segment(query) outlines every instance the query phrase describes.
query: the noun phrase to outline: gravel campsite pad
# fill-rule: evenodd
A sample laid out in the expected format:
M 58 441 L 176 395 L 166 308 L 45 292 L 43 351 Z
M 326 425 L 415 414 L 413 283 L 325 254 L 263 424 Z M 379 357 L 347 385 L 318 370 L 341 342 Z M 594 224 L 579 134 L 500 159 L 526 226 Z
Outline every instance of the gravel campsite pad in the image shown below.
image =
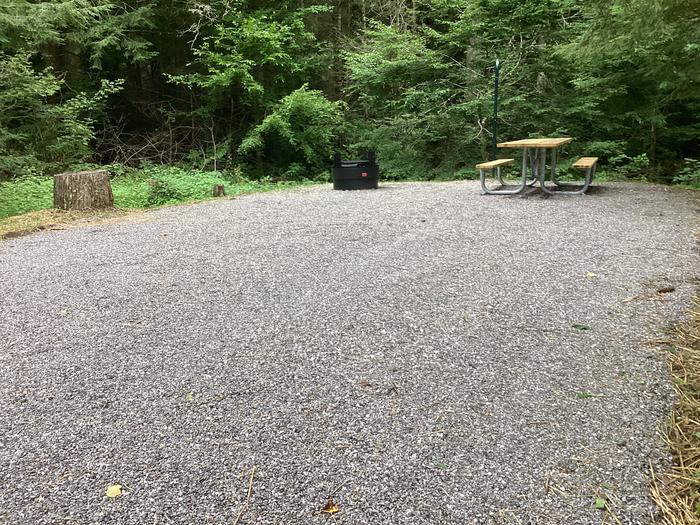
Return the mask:
M 649 468 L 667 469 L 670 459 L 659 432 L 674 402 L 663 342 L 663 330 L 680 319 L 690 304 L 699 276 L 695 236 L 698 201 L 693 192 L 651 185 L 605 183 L 584 197 L 481 197 L 474 182 L 386 184 L 379 191 L 333 192 L 328 185 L 162 209 L 125 222 L 44 233 L 0 242 L 0 521 L 9 523 L 422 524 L 552 524 L 649 523 L 655 511 L 649 495 Z

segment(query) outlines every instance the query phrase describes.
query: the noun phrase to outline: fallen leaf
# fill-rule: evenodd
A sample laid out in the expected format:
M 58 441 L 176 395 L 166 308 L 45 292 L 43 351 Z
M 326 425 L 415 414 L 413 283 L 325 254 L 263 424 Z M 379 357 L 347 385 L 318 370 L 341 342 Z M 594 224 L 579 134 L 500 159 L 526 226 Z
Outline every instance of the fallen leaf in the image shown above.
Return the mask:
M 657 293 L 670 293 L 675 291 L 675 288 L 676 287 L 668 285 L 670 286 L 665 286 L 658 289 L 657 288 Z
M 373 385 L 368 381 L 363 379 L 358 381 L 358 385 L 364 388 L 373 388 Z
M 597 274 L 589 271 L 589 272 L 586 273 L 586 277 L 591 278 L 596 278 L 597 276 Z
M 600 509 L 604 509 L 606 505 L 606 503 L 605 499 L 601 498 L 596 498 L 595 503 L 595 508 Z
M 322 508 L 320 512 L 323 513 L 330 514 L 328 515 L 333 515 L 341 511 L 338 505 L 331 499 L 329 499 L 326 505 Z
M 188 402 L 192 402 L 194 399 L 193 393 L 191 392 L 189 392 L 186 397 L 186 401 Z
M 589 330 L 591 329 L 590 326 L 581 324 L 573 324 L 572 327 L 577 330 L 582 331 Z
M 121 496 L 122 494 L 122 485 L 116 484 L 115 485 L 111 485 L 107 488 L 106 492 L 106 496 L 110 498 L 116 498 Z

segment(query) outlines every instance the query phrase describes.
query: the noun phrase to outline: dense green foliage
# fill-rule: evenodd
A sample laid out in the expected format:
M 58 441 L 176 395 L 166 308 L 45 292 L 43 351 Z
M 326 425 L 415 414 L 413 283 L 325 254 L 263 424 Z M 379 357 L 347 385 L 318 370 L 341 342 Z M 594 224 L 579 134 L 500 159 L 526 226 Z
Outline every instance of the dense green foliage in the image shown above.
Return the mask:
M 50 174 L 83 162 L 170 165 L 203 172 L 218 171 L 285 180 L 325 177 L 334 148 L 352 155 L 369 148 L 376 149 L 384 176 L 398 179 L 473 176 L 473 162 L 490 156 L 494 60 L 502 60 L 499 139 L 566 134 L 577 138 L 564 154 L 585 153 L 602 157 L 602 166 L 651 179 L 697 184 L 700 130 L 700 21 L 694 3 L 679 0 L 422 0 L 279 1 L 259 0 L 148 1 L 72 0 L 7 0 L 0 5 L 0 178 Z
M 283 180 L 297 180 L 305 178 L 323 178 L 327 170 L 328 155 L 335 145 L 343 124 L 341 104 L 328 101 L 320 91 L 308 91 L 305 85 L 284 98 L 261 123 L 250 130 L 238 148 L 241 163 L 245 174 L 256 179 L 267 176 L 277 177 Z

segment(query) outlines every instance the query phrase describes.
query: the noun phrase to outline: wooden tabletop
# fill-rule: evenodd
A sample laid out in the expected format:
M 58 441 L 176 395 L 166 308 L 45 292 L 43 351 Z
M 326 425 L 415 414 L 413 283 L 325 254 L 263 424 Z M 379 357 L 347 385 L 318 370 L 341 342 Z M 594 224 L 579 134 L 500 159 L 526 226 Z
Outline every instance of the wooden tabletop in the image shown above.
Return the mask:
M 551 138 L 525 139 L 503 142 L 496 145 L 500 148 L 555 148 L 571 142 L 573 138 L 562 137 L 564 138 Z

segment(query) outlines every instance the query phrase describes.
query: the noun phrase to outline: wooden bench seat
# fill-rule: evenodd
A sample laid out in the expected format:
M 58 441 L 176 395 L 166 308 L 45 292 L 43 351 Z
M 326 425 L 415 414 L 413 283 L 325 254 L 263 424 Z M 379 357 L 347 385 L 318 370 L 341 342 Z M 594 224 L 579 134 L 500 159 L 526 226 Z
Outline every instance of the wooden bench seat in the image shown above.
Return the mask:
M 581 157 L 571 166 L 578 169 L 587 169 L 591 168 L 596 165 L 597 161 L 598 161 L 598 157 Z
M 499 159 L 495 160 L 477 164 L 475 167 L 479 169 L 491 169 L 514 162 L 514 159 Z

